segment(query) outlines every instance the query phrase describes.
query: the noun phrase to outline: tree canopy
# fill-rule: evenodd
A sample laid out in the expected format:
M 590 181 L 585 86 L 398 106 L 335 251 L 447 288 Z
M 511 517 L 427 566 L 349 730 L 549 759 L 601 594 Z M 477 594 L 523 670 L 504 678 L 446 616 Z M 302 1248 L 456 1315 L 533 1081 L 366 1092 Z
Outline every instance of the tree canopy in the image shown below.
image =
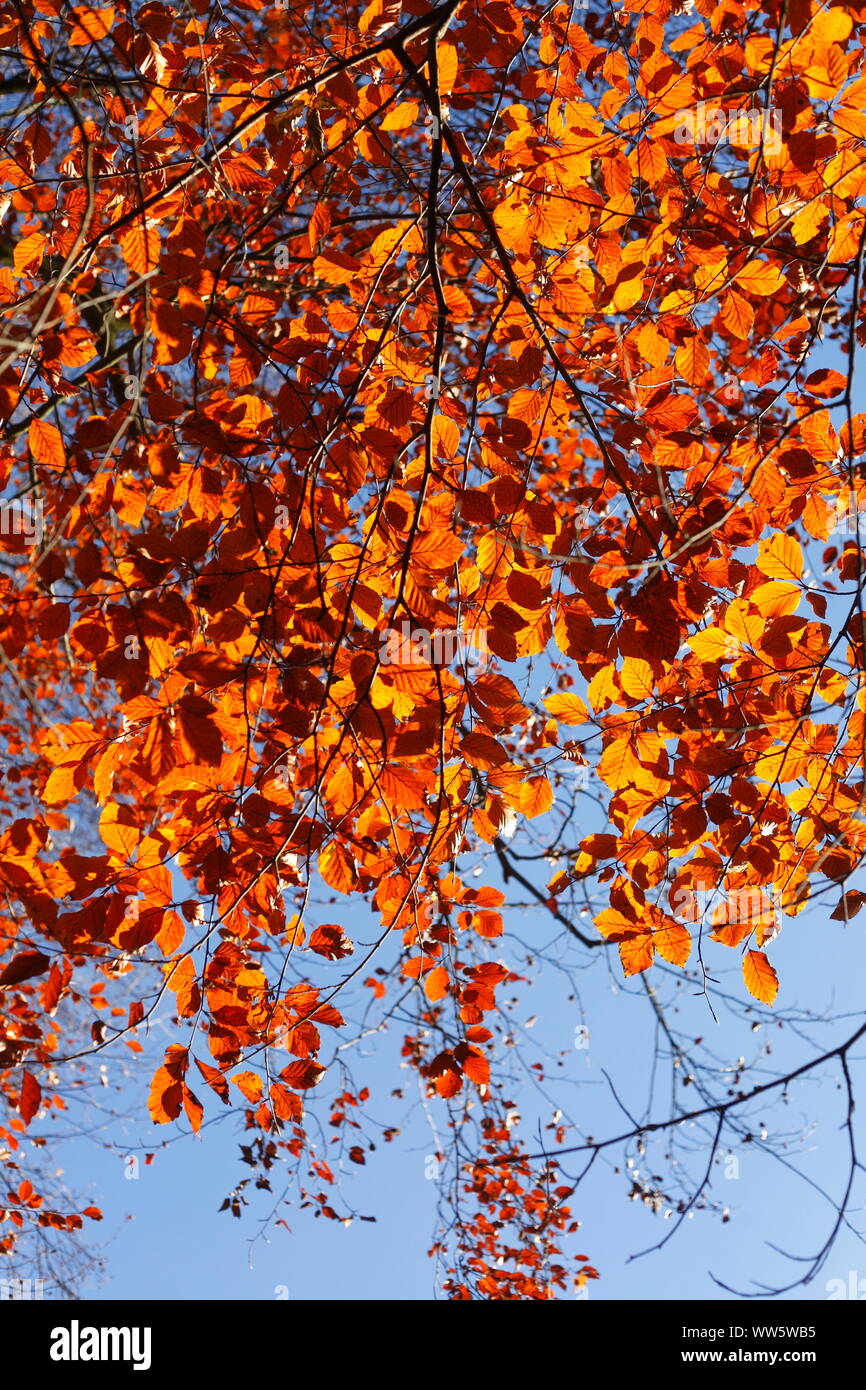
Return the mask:
M 539 1081 L 545 1070 L 509 1016 L 527 971 L 514 932 L 523 904 L 535 904 L 556 932 L 563 958 L 641 983 L 680 1062 L 658 990 L 686 980 L 713 1004 L 717 972 L 735 960 L 743 1017 L 785 1004 L 785 922 L 825 905 L 824 950 L 862 906 L 864 697 L 863 517 L 866 415 L 857 411 L 853 367 L 864 338 L 866 5 L 798 0 L 585 0 L 585 4 L 479 0 L 284 3 L 134 0 L 96 9 L 48 0 L 0 2 L 0 427 L 0 883 L 0 1251 L 9 1256 L 36 1233 L 67 1241 L 98 1209 L 58 1205 L 35 1160 L 49 1126 L 108 1048 L 147 1073 L 151 1120 L 193 1129 L 228 1105 L 241 1113 L 249 1159 L 261 1176 L 280 1163 L 296 1174 L 298 1203 L 342 1219 L 336 1162 L 375 1163 L 362 1132 L 370 1089 L 351 1042 L 378 1029 L 437 1112 L 454 1167 L 435 1244 L 451 1299 L 558 1299 L 598 1274 L 576 1239 L 581 1189 L 561 1164 L 699 1117 L 710 1165 L 737 1107 L 792 1082 L 787 1073 L 689 1093 L 611 1137 L 588 1137 L 565 1116 L 550 1120 L 543 1153 L 518 1121 L 509 1059 L 516 1046 Z M 849 1023 L 819 1063 L 843 1074 L 852 1113 L 851 1051 L 866 1028 Z M 169 1006 L 176 1024 L 154 1060 L 151 1021 Z M 706 1196 L 701 1173 L 678 1219 Z

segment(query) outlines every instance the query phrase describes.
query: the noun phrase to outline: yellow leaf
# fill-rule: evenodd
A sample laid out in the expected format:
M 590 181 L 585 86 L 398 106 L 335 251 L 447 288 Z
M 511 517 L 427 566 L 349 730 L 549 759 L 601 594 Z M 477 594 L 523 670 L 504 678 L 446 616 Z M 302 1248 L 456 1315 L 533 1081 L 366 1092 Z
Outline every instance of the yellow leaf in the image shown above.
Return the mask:
M 694 634 L 687 639 L 689 645 L 701 661 L 718 661 L 735 659 L 739 653 L 739 644 L 732 638 L 730 634 L 717 627 L 711 627 Z
M 842 41 L 848 37 L 853 26 L 853 20 L 851 15 L 843 6 L 829 10 L 819 10 L 810 22 L 809 36 L 816 46 Z
M 418 102 L 408 101 L 400 103 L 388 112 L 381 124 L 382 131 L 397 131 L 406 129 L 413 125 L 418 115 Z
M 587 697 L 596 711 L 605 708 L 618 698 L 618 690 L 615 682 L 616 668 L 611 664 L 607 664 L 598 670 L 589 685 L 587 691 Z
M 646 660 L 629 656 L 625 659 L 620 675 L 620 682 L 625 693 L 636 699 L 650 698 L 653 694 L 655 681 L 652 668 Z
M 694 307 L 696 302 L 694 293 L 684 289 L 677 289 L 666 295 L 659 306 L 659 313 L 675 312 L 683 315 Z
M 724 626 L 727 632 L 748 646 L 757 649 L 760 645 L 764 635 L 766 626 L 765 622 L 746 600 L 736 599 L 728 606 L 724 618 Z
M 804 563 L 801 547 L 795 539 L 777 531 L 769 539 L 760 541 L 758 558 L 756 562 L 757 568 L 764 574 L 772 578 L 800 580 Z
M 801 591 L 797 585 L 777 580 L 760 586 L 749 595 L 749 602 L 755 606 L 764 618 L 768 618 L 789 615 L 795 612 L 799 604 Z
M 568 693 L 550 695 L 543 702 L 550 714 L 560 722 L 569 725 L 579 725 L 589 721 L 589 713 L 587 707 L 579 697 Z
M 746 263 L 736 276 L 736 282 L 749 293 L 761 296 L 768 296 L 777 292 L 786 281 L 777 267 L 759 259 L 754 259 Z

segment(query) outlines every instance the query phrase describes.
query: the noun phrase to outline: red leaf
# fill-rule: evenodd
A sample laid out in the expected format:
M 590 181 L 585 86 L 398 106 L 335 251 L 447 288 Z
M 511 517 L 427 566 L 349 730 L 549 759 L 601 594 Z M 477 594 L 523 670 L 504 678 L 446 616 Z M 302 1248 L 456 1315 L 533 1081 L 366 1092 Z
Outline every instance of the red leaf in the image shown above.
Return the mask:
M 39 1082 L 26 1070 L 23 1074 L 18 1107 L 25 1124 L 28 1125 L 40 1108 L 42 1097 L 42 1092 Z
M 0 988 L 10 987 L 32 977 L 45 973 L 51 964 L 50 958 L 41 952 L 35 951 L 18 952 L 0 973 Z

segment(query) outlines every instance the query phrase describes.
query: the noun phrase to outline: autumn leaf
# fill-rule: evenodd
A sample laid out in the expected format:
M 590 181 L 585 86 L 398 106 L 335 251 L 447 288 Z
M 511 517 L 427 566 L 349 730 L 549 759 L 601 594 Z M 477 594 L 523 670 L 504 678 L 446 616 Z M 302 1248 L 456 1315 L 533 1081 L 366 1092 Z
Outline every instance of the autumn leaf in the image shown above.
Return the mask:
M 753 997 L 767 1004 L 773 1004 L 778 991 L 778 978 L 774 969 L 763 952 L 748 949 L 743 958 L 743 975 L 747 989 Z
M 57 427 L 49 421 L 34 419 L 29 426 L 28 441 L 31 452 L 37 461 L 52 469 L 61 470 L 65 467 L 66 459 L 62 437 Z
M 154 1123 L 163 1124 L 177 1119 L 183 1106 L 184 1092 L 183 1077 L 188 1065 L 188 1050 L 179 1044 L 171 1044 L 166 1050 L 164 1063 L 154 1075 L 148 1101 L 148 1108 Z
M 70 15 L 71 30 L 68 39 L 70 46 L 82 46 L 105 39 L 109 34 L 114 24 L 115 12 L 113 7 L 95 9 L 83 6 L 72 8 Z
M 646 660 L 629 656 L 625 660 L 620 676 L 620 681 L 625 692 L 636 699 L 646 699 L 652 696 L 655 683 L 652 667 Z
M 8 988 L 21 983 L 35 976 L 43 974 L 48 970 L 51 964 L 50 957 L 41 952 L 35 951 L 24 951 L 16 954 L 0 971 L 0 988 Z
M 619 952 L 625 977 L 646 971 L 652 964 L 654 952 L 654 938 L 651 932 L 633 932 L 624 935 L 619 942 Z
M 339 960 L 354 952 L 354 944 L 345 934 L 341 927 L 334 925 L 325 925 L 315 929 L 311 934 L 308 940 L 308 944 L 311 950 L 330 960 Z
M 342 893 L 347 894 L 353 892 L 357 879 L 357 872 L 352 857 L 346 848 L 334 839 L 319 853 L 319 871 L 325 882 Z
M 382 131 L 402 131 L 414 124 L 417 118 L 419 109 L 417 102 L 410 101 L 399 103 L 390 110 L 382 121 L 381 126 Z
M 556 719 L 565 724 L 579 725 L 588 721 L 589 717 L 587 707 L 579 697 L 568 693 L 550 695 L 544 699 L 544 704 L 547 709 Z
M 652 941 L 655 952 L 670 963 L 679 966 L 684 966 L 688 960 L 691 949 L 691 935 L 684 925 L 668 920 L 662 925 L 654 927 Z
M 424 991 L 430 1001 L 435 1002 L 442 998 L 447 994 L 449 986 L 448 974 L 444 967 L 438 966 L 431 971 L 424 977 Z
M 795 539 L 776 531 L 768 540 L 761 542 L 757 564 L 762 573 L 774 578 L 799 580 L 802 576 L 804 561 L 801 547 Z
M 736 283 L 749 293 L 754 295 L 763 296 L 771 295 L 778 291 L 783 283 L 782 275 L 778 267 L 759 259 L 751 259 L 736 274 Z
M 42 260 L 46 243 L 46 238 L 42 233 L 34 232 L 23 238 L 16 244 L 13 255 L 13 265 L 17 276 L 35 272 L 38 268 Z M 34 424 L 43 422 L 34 420 Z
M 325 1068 L 317 1062 L 311 1059 L 295 1061 L 284 1068 L 280 1074 L 288 1086 L 297 1089 L 309 1089 L 318 1085 L 325 1073 Z
M 257 1104 L 262 1099 L 263 1084 L 260 1076 L 251 1072 L 244 1072 L 230 1077 L 231 1081 L 240 1089 L 245 1098 L 253 1104 Z
M 42 1089 L 35 1077 L 28 1071 L 24 1071 L 22 1075 L 18 1108 L 22 1119 L 25 1125 L 29 1125 L 31 1121 L 39 1111 L 42 1101 Z
M 534 818 L 542 815 L 549 810 L 553 803 L 553 790 L 548 779 L 542 776 L 534 778 L 524 783 L 521 788 L 520 807 L 523 814 L 529 818 Z
M 129 229 L 121 235 L 120 244 L 124 258 L 131 271 L 138 276 L 146 276 L 158 265 L 160 254 L 160 236 L 158 227 L 136 220 Z

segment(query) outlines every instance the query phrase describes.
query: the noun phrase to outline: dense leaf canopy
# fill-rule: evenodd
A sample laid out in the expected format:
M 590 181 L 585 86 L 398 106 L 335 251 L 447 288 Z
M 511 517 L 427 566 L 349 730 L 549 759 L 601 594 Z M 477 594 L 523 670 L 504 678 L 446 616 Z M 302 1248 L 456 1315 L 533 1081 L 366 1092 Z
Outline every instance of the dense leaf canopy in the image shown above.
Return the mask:
M 846 922 L 864 896 L 847 884 L 863 857 L 864 629 L 860 533 L 866 415 L 857 413 L 852 370 L 863 332 L 865 5 L 795 0 L 628 0 L 618 5 L 469 0 L 264 5 L 258 0 L 69 7 L 57 0 L 0 3 L 0 206 L 3 210 L 0 280 L 0 642 L 3 760 L 0 848 L 0 1162 L 11 1166 L 0 1246 L 9 1253 L 31 1224 L 74 1230 L 83 1214 L 53 1209 L 22 1170 L 24 1133 L 106 1047 L 147 1062 L 147 1022 L 170 1000 L 178 1028 L 152 1081 L 149 1112 L 159 1126 L 239 1106 L 262 1161 L 295 1164 L 308 1202 L 334 1217 L 332 1150 L 311 1134 L 316 1108 L 355 1162 L 365 1161 L 351 1128 L 367 1092 L 336 1066 L 337 1047 L 366 1027 L 388 1026 L 454 1135 L 471 1114 L 478 1135 L 461 1162 L 459 1214 L 440 1239 L 451 1297 L 547 1299 L 596 1274 L 587 1257 L 559 1250 L 581 1213 L 553 1168 L 528 1152 L 498 1070 L 509 1037 L 501 1000 L 521 972 L 509 942 L 509 889 L 518 885 L 560 925 L 570 950 L 631 975 L 689 969 L 704 983 L 724 956 L 742 957 L 742 995 L 771 1006 L 786 981 L 782 922 L 818 896 Z M 520 866 L 513 852 L 529 835 L 554 861 Z

